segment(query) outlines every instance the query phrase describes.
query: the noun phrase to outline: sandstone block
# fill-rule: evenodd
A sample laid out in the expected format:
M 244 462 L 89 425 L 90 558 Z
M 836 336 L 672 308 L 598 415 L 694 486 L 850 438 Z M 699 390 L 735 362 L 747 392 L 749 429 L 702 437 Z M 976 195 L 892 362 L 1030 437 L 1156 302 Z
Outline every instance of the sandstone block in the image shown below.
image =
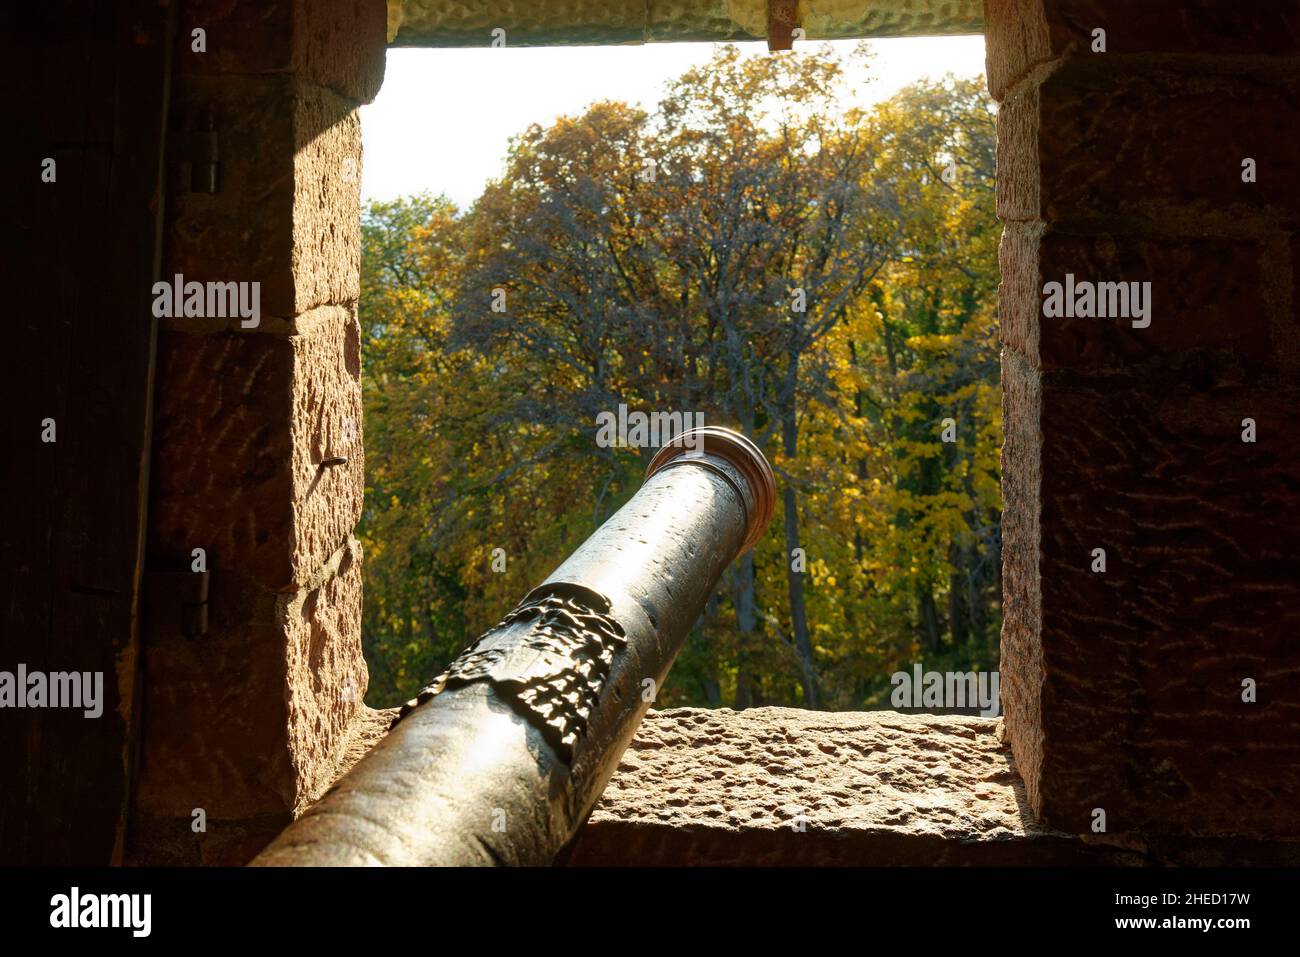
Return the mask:
M 243 574 L 270 591 L 298 590 L 344 541 L 359 518 L 364 490 L 361 431 L 359 332 L 353 309 L 326 307 L 300 319 L 301 334 L 287 337 L 231 332 L 195 335 L 169 332 L 160 335 L 148 549 L 152 558 L 188 563 L 192 548 L 205 548 L 209 569 Z M 342 457 L 348 461 L 327 466 L 326 459 Z
M 294 815 L 306 807 L 331 780 L 348 742 L 348 726 L 361 708 L 367 676 L 360 646 L 360 549 L 352 540 L 324 565 L 307 590 L 277 595 L 236 574 L 213 574 L 210 585 L 208 634 L 187 639 L 165 622 L 150 622 L 146 641 L 142 744 L 136 810 L 159 819 L 189 818 L 200 807 L 210 821 L 246 821 L 267 816 Z
M 999 215 L 1006 219 L 1041 218 L 1052 223 L 1103 218 L 1113 225 L 1120 218 L 1165 229 L 1224 233 L 1240 230 L 1251 217 L 1264 221 L 1273 218 L 1293 222 L 1300 211 L 1300 193 L 1293 185 L 1300 176 L 1300 150 L 1294 133 L 1300 122 L 1300 78 L 1261 84 L 1258 79 L 1206 74 L 1195 77 L 1158 72 L 1129 75 L 1108 70 L 1074 68 L 1072 63 L 1034 88 L 1009 96 L 1000 116 Z M 1256 182 L 1242 182 L 1242 161 L 1248 157 L 1256 162 Z
M 129 866 L 174 867 L 196 867 L 200 866 L 237 867 L 245 865 L 275 838 L 293 819 L 287 812 L 251 819 L 230 820 L 208 819 L 205 832 L 194 832 L 192 817 L 160 817 L 138 813 L 131 822 L 125 862 Z
M 568 863 L 578 865 L 768 866 L 1136 863 L 1138 854 L 1083 842 L 1040 828 L 1031 819 L 1009 749 L 999 740 L 997 719 L 904 715 L 887 712 L 825 713 L 779 708 L 757 708 L 744 711 L 683 709 L 649 713 L 574 846 Z
M 1051 827 L 1074 833 L 1088 832 L 1094 807 L 1105 809 L 1110 832 L 1264 836 L 1300 835 L 1300 650 L 1292 639 L 1300 622 L 1300 583 L 1294 578 L 1300 547 L 1290 522 L 1300 481 L 1300 452 L 1285 436 L 1299 392 L 1257 388 L 1177 389 L 1134 376 L 1096 379 L 1035 370 L 1020 362 L 1005 362 L 1005 401 L 1019 409 L 1038 395 L 1041 433 L 1039 595 L 1022 602 L 1025 550 L 1033 540 L 1018 538 L 1033 506 L 1033 465 L 1014 429 L 1009 429 L 1004 461 L 1007 606 L 1003 637 L 1003 695 L 1008 734 L 1025 775 L 1030 802 Z M 1242 419 L 1255 419 L 1259 442 L 1242 443 Z M 1257 683 L 1257 703 L 1241 700 L 1246 678 Z M 1096 547 L 1105 550 L 1105 573 L 1093 571 Z
M 195 0 L 183 8 L 176 57 L 177 70 L 185 74 L 253 74 L 288 73 L 361 103 L 371 102 L 383 80 L 386 45 L 386 4 L 379 0 Z M 192 51 L 192 31 L 198 27 L 206 31 L 206 53 Z
M 1139 3 L 1116 3 L 1109 0 L 985 0 L 986 70 L 991 95 L 1000 101 L 1011 86 L 1034 66 L 1064 56 L 1091 57 L 1150 53 L 1291 56 L 1300 53 L 1300 12 L 1290 0 L 1260 0 L 1254 3 L 1187 3 L 1182 0 L 1145 0 Z M 1106 30 L 1106 54 L 1091 53 L 1092 33 L 1097 27 Z
M 190 192 L 187 163 L 173 165 L 167 204 L 167 236 L 162 274 L 167 280 L 179 272 L 188 281 L 259 282 L 264 331 L 286 331 L 285 322 L 320 305 L 350 303 L 359 297 L 360 238 L 359 234 L 361 138 L 355 104 L 323 89 L 286 77 L 191 77 L 178 84 L 169 135 L 180 141 L 212 126 L 219 138 L 219 187 L 216 193 Z M 170 325 L 192 331 L 240 327 L 237 318 L 224 322 L 177 319 Z
M 997 119 L 996 187 L 998 216 L 1003 222 L 1041 220 L 1042 216 L 1040 194 L 1041 163 L 1040 156 L 1040 116 L 1038 87 L 1034 86 L 1006 97 L 1000 105 Z
M 1037 807 L 1042 758 L 1042 704 L 1043 664 L 1041 639 L 1041 461 L 1043 438 L 1040 426 L 1041 378 L 1037 370 L 1013 350 L 1003 350 L 1002 365 L 1004 443 L 1001 455 L 1003 509 L 1002 520 L 1003 592 L 1001 642 L 1000 693 L 1007 737 L 1014 749 L 1030 806 Z
M 1259 373 L 1275 374 L 1290 368 L 1294 360 L 1284 340 L 1295 320 L 1288 294 L 1273 294 L 1277 270 L 1272 262 L 1284 256 L 1267 241 L 1076 234 L 1034 223 L 1008 223 L 1000 247 L 1002 340 L 1045 371 L 1062 370 L 1101 372 L 1142 368 L 1152 376 L 1162 369 L 1173 380 L 1184 381 L 1190 377 L 1205 384 L 1243 384 Z M 1150 283 L 1150 325 L 1135 328 L 1133 318 L 1043 316 L 1045 282 L 1066 283 L 1068 273 L 1079 283 Z
M 287 637 L 287 683 L 289 727 L 288 744 L 294 775 L 293 813 L 301 813 L 333 783 L 356 716 L 366 710 L 363 701 L 369 680 L 361 645 L 362 580 L 359 544 L 353 541 L 326 564 L 305 590 L 285 599 L 281 606 Z

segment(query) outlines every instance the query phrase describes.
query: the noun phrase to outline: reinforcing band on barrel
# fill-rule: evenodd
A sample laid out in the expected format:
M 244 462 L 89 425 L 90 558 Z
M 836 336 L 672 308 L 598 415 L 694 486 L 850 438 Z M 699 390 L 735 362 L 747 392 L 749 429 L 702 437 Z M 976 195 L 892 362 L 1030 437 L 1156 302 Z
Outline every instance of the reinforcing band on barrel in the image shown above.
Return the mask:
M 532 593 L 496 625 L 477 639 L 438 677 L 402 707 L 392 727 L 418 707 L 444 691 L 486 681 L 501 698 L 540 731 L 562 761 L 572 767 L 575 748 L 587 732 L 589 718 L 597 706 L 615 654 L 627 644 L 624 629 L 609 613 L 611 605 L 606 597 L 583 585 L 551 582 Z

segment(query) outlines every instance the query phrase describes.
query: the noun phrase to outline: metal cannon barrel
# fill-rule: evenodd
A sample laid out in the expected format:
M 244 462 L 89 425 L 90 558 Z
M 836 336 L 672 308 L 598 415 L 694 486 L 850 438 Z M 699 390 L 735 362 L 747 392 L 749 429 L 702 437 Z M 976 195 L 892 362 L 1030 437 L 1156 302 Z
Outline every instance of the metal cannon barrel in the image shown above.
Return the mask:
M 495 627 L 484 634 L 400 712 L 389 733 L 314 806 L 258 855 L 253 865 L 546 865 L 565 847 L 594 806 L 726 566 L 756 543 L 771 519 L 776 492 L 772 471 L 759 449 L 737 432 L 708 426 L 683 433 L 657 452 L 637 493 Z

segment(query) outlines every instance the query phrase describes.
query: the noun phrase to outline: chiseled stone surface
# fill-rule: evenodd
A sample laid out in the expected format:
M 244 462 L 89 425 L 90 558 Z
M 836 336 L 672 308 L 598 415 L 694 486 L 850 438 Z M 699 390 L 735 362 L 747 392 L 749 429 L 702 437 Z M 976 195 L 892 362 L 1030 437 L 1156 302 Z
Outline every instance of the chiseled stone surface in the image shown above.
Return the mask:
M 1003 510 L 1002 527 L 1003 582 L 1001 643 L 1000 696 L 1005 731 L 1011 732 L 1030 807 L 1042 807 L 1038 788 L 1042 763 L 1043 730 L 1042 707 L 1043 682 L 1041 549 L 1042 435 L 1040 418 L 1042 385 L 1040 372 L 1014 348 L 1003 348 L 1001 368 L 1004 438 L 1001 454 Z M 1003 298 L 1009 280 L 1003 275 Z M 1003 311 L 1004 334 L 1008 324 Z
M 1008 89 L 1034 71 L 1062 58 L 1098 56 L 1091 52 L 1093 30 L 1106 30 L 1106 57 L 1118 57 L 1135 54 L 1197 55 L 1207 53 L 1255 56 L 1292 56 L 1300 51 L 1300 8 L 1291 0 L 1256 0 L 1250 3 L 1219 2 L 1190 4 L 1185 0 L 1143 0 L 1134 3 L 1111 0 L 984 0 L 987 71 L 991 95 L 1000 100 Z
M 390 0 L 388 7 L 388 37 L 398 46 L 488 46 L 495 28 L 506 30 L 506 45 L 583 44 L 702 40 L 718 41 L 763 38 L 766 34 L 767 0 L 505 0 Z M 799 5 L 802 26 L 810 40 L 844 38 L 978 33 L 983 25 L 982 0 L 803 0 Z
M 385 737 L 399 714 L 401 708 L 373 709 L 363 705 L 354 716 L 344 741 L 339 759 L 331 778 L 315 797 L 318 799 Z
M 287 598 L 280 607 L 286 624 L 289 751 L 295 782 L 292 810 L 296 815 L 316 800 L 336 778 L 341 757 L 351 745 L 353 719 L 364 708 L 363 699 L 369 682 L 362 651 L 360 621 L 362 579 L 360 544 L 353 538 L 317 574 L 307 589 Z
M 294 359 L 291 414 L 292 458 L 293 554 L 296 580 L 305 569 L 316 569 L 333 553 L 360 519 L 364 494 L 364 472 L 361 382 L 360 333 L 355 304 L 344 307 L 324 307 L 298 319 L 301 334 L 290 338 Z
M 272 593 L 237 575 L 213 575 L 208 633 L 192 639 L 152 623 L 146 641 L 142 747 L 129 858 L 139 863 L 244 863 L 317 798 L 386 732 L 390 715 L 364 707 L 367 673 L 360 644 L 361 548 L 352 538 L 317 571 L 301 592 L 285 594 Z M 204 810 L 208 830 L 195 833 L 191 827 L 194 808 Z
M 386 13 L 386 0 L 261 0 L 237 2 L 230 0 L 188 0 L 182 7 L 176 59 L 177 68 L 184 74 L 253 74 L 290 73 L 358 102 L 370 102 L 378 92 L 384 74 Z M 200 54 L 192 51 L 192 31 L 198 27 L 206 31 L 207 51 Z
M 999 116 L 999 214 L 1007 222 L 1000 251 L 1004 406 L 1004 601 L 1002 696 L 1006 729 L 1034 811 L 1047 826 L 1078 832 L 1103 809 L 1110 835 L 1138 835 L 1146 842 L 1296 840 L 1300 834 L 1300 652 L 1296 646 L 1300 544 L 1295 525 L 1300 453 L 1289 437 L 1300 351 L 1294 252 L 1297 90 L 1295 55 L 1300 52 L 1300 8 L 1293 2 L 1186 4 L 1171 0 L 1124 4 L 1090 0 L 987 0 L 989 88 L 1004 104 Z M 1043 317 L 1043 284 L 1069 275 L 1085 282 L 1149 282 L 1150 325 L 1136 329 L 1127 318 Z M 1279 175 L 1277 181 L 1241 179 L 1245 156 Z M 1245 144 L 1225 164 L 1203 161 L 1235 142 Z M 1106 31 L 1106 53 L 1090 49 L 1094 30 Z M 1105 571 L 1091 567 L 1095 548 L 1105 550 Z M 1247 418 L 1256 425 L 1256 440 L 1241 440 Z
M 1159 380 L 1151 367 L 1144 382 L 1138 375 L 1095 382 L 1045 372 L 1041 378 L 1041 575 L 1041 813 L 1048 824 L 1070 830 L 1085 827 L 1095 807 L 1107 810 L 1109 830 L 1192 836 L 1300 837 L 1300 585 L 1300 542 L 1295 529 L 1300 459 L 1288 425 L 1300 398 L 1295 388 L 1179 385 Z M 1243 444 L 1241 421 L 1256 421 L 1259 441 Z M 1106 573 L 1091 571 L 1091 552 L 1106 548 Z M 1256 701 L 1242 700 L 1245 679 L 1256 685 Z
M 292 821 L 294 815 L 287 811 L 236 819 L 208 817 L 206 831 L 195 832 L 193 815 L 155 815 L 137 811 L 133 819 L 127 850 L 127 864 L 159 866 L 238 866 L 248 863 Z M 376 710 L 363 706 L 354 714 L 343 738 L 337 764 L 321 793 L 365 755 L 386 733 L 398 709 Z
M 745 711 L 678 709 L 649 713 L 569 855 L 570 865 L 909 865 L 1079 863 L 1140 864 L 1140 855 L 1042 829 L 1030 820 L 1022 786 L 995 718 L 906 715 L 889 712 L 824 713 L 781 708 L 758 708 Z
M 1031 155 L 1039 167 L 1033 191 L 1019 188 L 1025 180 L 1007 182 L 1007 192 L 1039 196 L 1041 219 L 1052 223 L 1100 216 L 1105 222 L 1172 233 L 1182 227 L 1194 234 L 1211 221 L 1222 231 L 1259 235 L 1265 228 L 1294 227 L 1300 212 L 1300 191 L 1287 187 L 1300 177 L 1300 151 L 1295 148 L 1295 130 L 1300 124 L 1300 77 L 1292 70 L 1267 79 L 1238 73 L 1209 56 L 1189 76 L 1148 58 L 1121 71 L 1103 57 L 1071 61 L 1038 85 L 1011 99 L 1031 98 L 1038 113 L 1034 130 L 1009 129 L 1009 151 Z M 1211 156 L 1228 143 L 1243 145 L 1229 165 L 1195 162 L 1193 158 Z M 1249 155 L 1268 173 L 1249 183 L 1241 181 L 1241 160 Z M 1185 162 L 1169 162 L 1171 144 L 1177 144 Z
M 177 88 L 170 121 L 180 142 L 211 124 L 219 134 L 219 183 L 217 193 L 191 192 L 187 161 L 170 165 L 163 277 L 183 274 L 186 280 L 260 282 L 262 324 L 253 332 L 292 332 L 292 318 L 324 304 L 345 304 L 359 297 L 361 134 L 356 102 L 286 74 L 261 75 L 186 76 Z M 192 318 L 172 321 L 173 327 L 199 332 L 222 327 L 240 329 L 240 319 L 199 321 Z
M 329 784 L 348 745 L 351 720 L 361 709 L 367 676 L 360 646 L 361 553 L 359 543 L 350 539 L 322 568 L 302 592 L 273 594 L 237 575 L 214 573 L 210 584 L 208 632 L 193 639 L 151 622 L 146 644 L 142 750 L 136 804 L 140 812 L 162 816 L 188 816 L 194 808 L 204 808 L 209 818 L 235 820 L 270 814 L 299 812 Z
M 248 576 L 272 591 L 298 591 L 343 543 L 360 516 L 363 493 L 359 337 L 355 309 L 328 306 L 298 320 L 304 332 L 287 338 L 250 331 L 192 335 L 163 332 L 158 348 L 158 405 L 155 413 L 153 474 L 151 478 L 149 550 L 155 561 L 168 557 L 188 563 L 192 548 L 207 549 L 208 568 Z M 347 457 L 346 463 L 322 466 L 328 456 Z
M 1007 223 L 1000 246 L 1002 339 L 1045 372 L 1060 370 L 1092 374 L 1114 374 L 1143 368 L 1149 380 L 1163 375 L 1173 385 L 1200 387 L 1250 383 L 1259 375 L 1295 368 L 1294 313 L 1285 293 L 1270 298 L 1269 287 L 1278 280 L 1290 284 L 1284 247 L 1271 251 L 1254 237 L 1153 238 L 1128 234 L 1082 235 L 1035 223 Z M 1136 329 L 1129 318 L 1043 317 L 1043 285 L 1049 281 L 1064 283 L 1068 272 L 1079 282 L 1149 282 L 1149 327 Z

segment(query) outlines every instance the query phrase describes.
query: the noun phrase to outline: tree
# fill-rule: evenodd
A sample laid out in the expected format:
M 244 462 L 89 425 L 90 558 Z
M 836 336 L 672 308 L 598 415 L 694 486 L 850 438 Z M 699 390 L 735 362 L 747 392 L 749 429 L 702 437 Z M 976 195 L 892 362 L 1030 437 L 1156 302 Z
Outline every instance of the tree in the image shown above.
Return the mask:
M 363 319 L 369 477 L 362 533 L 367 549 L 366 645 L 377 675 L 375 695 L 407 694 L 545 574 L 635 490 L 653 448 L 598 447 L 595 416 L 618 408 L 694 412 L 747 433 L 768 455 L 779 473 L 782 528 L 733 566 L 724 595 L 712 601 L 660 697 L 660 703 L 802 704 L 808 707 L 859 707 L 879 701 L 889 673 L 918 650 L 981 664 L 995 661 L 998 620 L 998 409 L 991 108 L 973 81 L 922 84 L 867 113 L 839 109 L 840 65 L 828 51 L 749 58 L 723 47 L 711 62 L 680 77 L 653 115 L 611 102 L 524 132 L 513 141 L 504 172 L 465 213 L 428 196 L 369 208 L 363 224 Z M 943 442 L 937 427 L 954 420 L 953 442 Z

